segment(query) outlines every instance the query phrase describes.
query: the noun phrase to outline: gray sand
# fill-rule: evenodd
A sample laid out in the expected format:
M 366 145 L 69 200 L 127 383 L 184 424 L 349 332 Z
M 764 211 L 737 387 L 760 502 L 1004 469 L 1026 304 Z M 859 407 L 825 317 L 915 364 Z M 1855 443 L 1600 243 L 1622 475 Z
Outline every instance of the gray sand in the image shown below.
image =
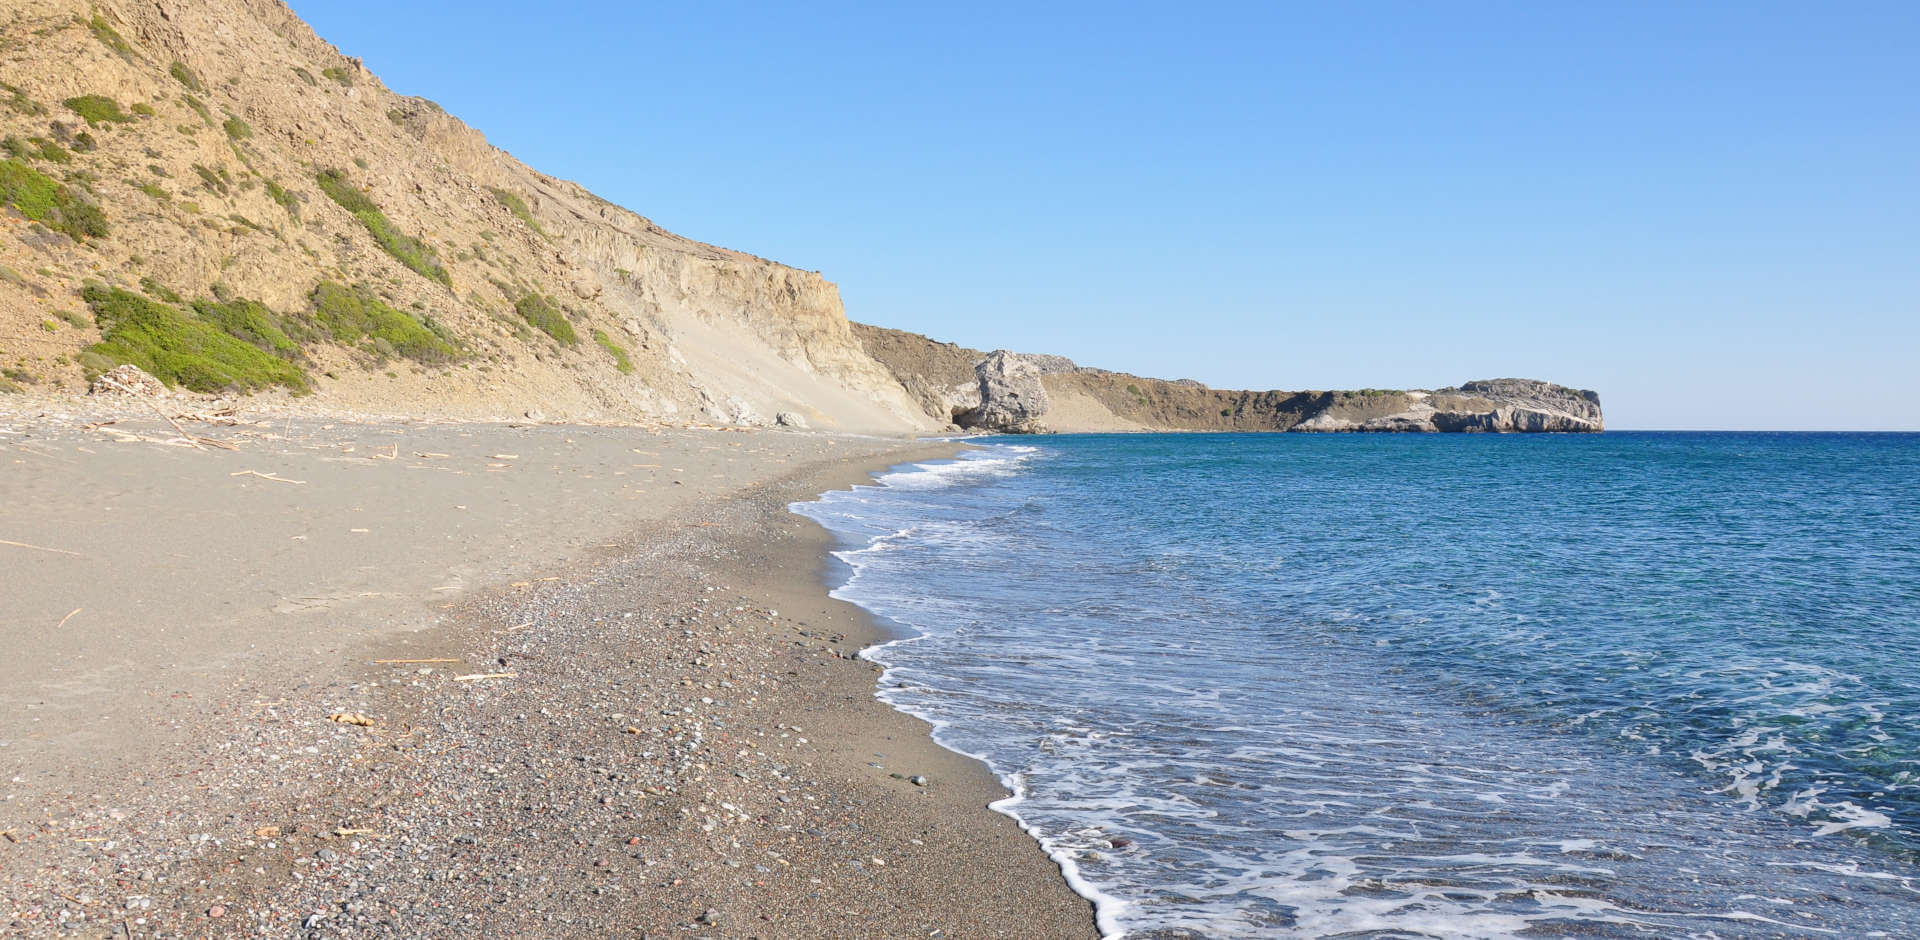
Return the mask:
M 362 935 L 1089 936 L 1091 912 L 1011 821 L 983 809 L 1005 793 L 978 764 L 932 746 L 923 726 L 872 699 L 875 668 L 852 655 L 879 635 L 860 612 L 826 598 L 819 582 L 825 535 L 784 506 L 893 462 L 951 453 L 951 446 L 826 435 L 545 426 L 375 424 L 311 417 L 189 430 L 238 444 L 234 451 L 155 443 L 178 435 L 156 419 L 82 431 L 82 416 L 0 419 L 0 541 L 0 624 L 0 927 L 28 935 L 59 934 L 64 923 L 86 935 Z M 443 663 L 374 663 L 381 659 L 453 659 Z

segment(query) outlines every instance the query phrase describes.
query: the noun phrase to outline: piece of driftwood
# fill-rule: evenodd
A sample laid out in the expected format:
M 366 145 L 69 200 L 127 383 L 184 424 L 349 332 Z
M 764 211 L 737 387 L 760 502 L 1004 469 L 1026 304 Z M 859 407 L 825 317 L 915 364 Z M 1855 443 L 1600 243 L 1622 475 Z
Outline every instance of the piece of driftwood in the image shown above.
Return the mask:
M 516 678 L 518 673 L 508 672 L 499 672 L 495 673 L 480 673 L 457 676 L 453 677 L 453 681 L 464 682 L 493 679 Z
M 62 549 L 52 548 L 4 539 L 0 539 L 0 544 L 23 548 L 79 557 L 84 557 L 81 553 Z
M 298 485 L 305 485 L 307 481 L 302 481 L 284 478 L 268 473 L 263 473 L 252 470 L 244 470 L 231 473 L 230 476 L 253 476 L 272 481 Z

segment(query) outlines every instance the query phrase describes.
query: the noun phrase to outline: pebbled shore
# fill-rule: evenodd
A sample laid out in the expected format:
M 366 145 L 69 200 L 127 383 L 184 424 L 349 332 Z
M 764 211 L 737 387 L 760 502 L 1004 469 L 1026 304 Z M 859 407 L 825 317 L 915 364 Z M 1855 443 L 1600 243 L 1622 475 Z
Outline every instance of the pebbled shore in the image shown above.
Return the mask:
M 3 637 L 9 648 L 95 649 L 84 634 L 129 627 L 74 620 L 50 634 L 41 612 L 65 606 L 59 565 L 94 553 L 83 538 L 61 542 L 15 499 L 53 483 L 84 490 L 90 466 L 111 479 L 122 459 L 163 496 L 225 478 L 300 499 L 229 514 L 185 513 L 203 539 L 228 545 L 243 583 L 250 544 L 281 543 L 280 520 L 331 524 L 337 511 L 434 499 L 445 477 L 355 463 L 370 442 L 498 464 L 481 495 L 519 504 L 485 523 L 436 528 L 432 513 L 392 536 L 430 577 L 385 560 L 365 578 L 397 580 L 396 596 L 341 603 L 310 623 L 275 627 L 272 605 L 221 613 L 221 630 L 183 635 L 182 645 L 274 637 L 245 656 L 194 667 L 178 644 L 151 643 L 179 662 L 122 663 L 87 676 L 114 705 L 109 728 L 85 721 L 86 682 L 6 692 L 0 735 L 0 934 L 27 936 L 1046 936 L 1093 936 L 1091 910 L 1012 821 L 983 808 L 1005 793 L 981 765 L 936 747 L 921 724 L 872 699 L 876 670 L 854 654 L 881 636 L 861 611 L 827 598 L 819 582 L 827 535 L 784 507 L 897 462 L 949 454 L 953 446 L 819 435 L 587 428 L 366 424 L 310 418 L 195 431 L 241 443 L 239 452 L 99 441 L 74 415 L 0 420 L 0 446 L 28 451 L 0 467 L 0 538 L 83 552 L 81 557 L 12 549 Z M 638 448 L 663 495 L 613 501 L 615 456 Z M 471 586 L 436 594 L 446 556 L 530 549 L 532 554 L 466 559 Z M 164 439 L 165 424 L 126 417 L 116 429 Z M 560 516 L 542 507 L 556 479 L 567 480 Z M 171 605 L 206 603 L 192 591 L 163 595 Z M 302 484 L 228 475 L 251 468 Z

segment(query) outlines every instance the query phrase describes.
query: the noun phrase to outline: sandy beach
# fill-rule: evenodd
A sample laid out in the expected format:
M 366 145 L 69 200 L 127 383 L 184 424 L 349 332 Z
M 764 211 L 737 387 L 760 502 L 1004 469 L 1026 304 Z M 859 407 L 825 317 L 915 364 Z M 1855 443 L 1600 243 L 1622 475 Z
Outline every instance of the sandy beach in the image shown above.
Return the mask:
M 933 745 L 924 725 L 873 700 L 876 669 L 855 654 L 883 636 L 861 611 L 827 598 L 821 580 L 827 536 L 785 506 L 897 462 L 952 454 L 954 444 L 809 433 L 409 422 L 263 410 L 182 426 L 218 443 L 192 447 L 150 410 L 92 404 L 0 414 L 0 757 L 0 930 L 20 936 L 1092 936 L 1091 911 L 1012 821 L 984 809 L 1005 792 L 982 766 Z

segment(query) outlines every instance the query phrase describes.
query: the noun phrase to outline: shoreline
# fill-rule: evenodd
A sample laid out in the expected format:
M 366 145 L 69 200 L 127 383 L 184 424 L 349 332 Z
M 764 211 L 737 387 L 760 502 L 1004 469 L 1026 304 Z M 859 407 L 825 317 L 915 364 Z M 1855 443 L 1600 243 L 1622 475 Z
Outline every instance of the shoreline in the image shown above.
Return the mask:
M 951 455 L 958 445 L 782 433 L 670 432 L 573 426 L 526 429 L 452 424 L 404 428 L 396 453 L 424 434 L 474 433 L 489 452 L 499 434 L 537 443 L 640 436 L 690 467 L 695 451 L 742 465 L 731 479 L 663 490 L 701 489 L 612 536 L 598 516 L 557 565 L 539 553 L 492 560 L 488 575 L 513 567 L 520 580 L 477 581 L 403 626 L 343 636 L 310 637 L 223 667 L 190 707 L 136 701 L 129 712 L 174 727 L 143 752 L 134 733 L 95 748 L 110 759 L 79 762 L 65 787 L 21 784 L 21 726 L 0 727 L 0 757 L 15 773 L 0 809 L 0 925 L 18 933 L 162 936 L 355 932 L 378 935 L 643 933 L 726 936 L 1094 934 L 1092 910 L 1015 821 L 986 807 L 1007 794 L 985 766 L 938 746 L 924 724 L 875 698 L 876 668 L 856 653 L 889 635 L 861 609 L 827 597 L 823 570 L 833 536 L 785 507 L 906 461 Z M 312 498 L 335 459 L 295 453 L 285 442 L 246 446 L 248 468 L 303 485 L 240 478 L 250 486 Z M 181 485 L 203 482 L 173 473 L 212 458 L 221 479 L 238 458 L 134 442 L 133 467 Z M 70 428 L 24 438 L 33 451 L 108 450 Z M 369 601 L 376 620 L 400 602 Z M 421 545 L 437 532 L 428 527 L 407 534 Z M 43 471 L 71 484 L 71 466 Z M 374 660 L 456 660 L 423 665 Z

